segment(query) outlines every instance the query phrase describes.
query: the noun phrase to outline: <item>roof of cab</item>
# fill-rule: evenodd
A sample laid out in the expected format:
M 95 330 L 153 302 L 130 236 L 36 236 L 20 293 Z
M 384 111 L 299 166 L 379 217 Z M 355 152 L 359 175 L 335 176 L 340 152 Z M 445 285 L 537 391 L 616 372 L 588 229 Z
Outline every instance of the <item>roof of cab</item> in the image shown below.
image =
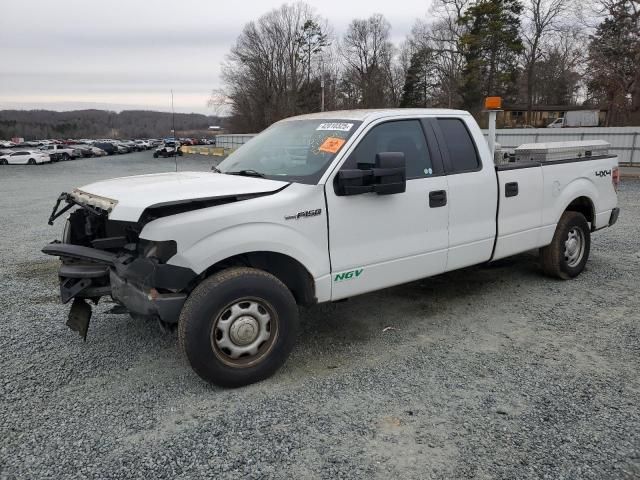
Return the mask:
M 411 115 L 427 115 L 431 116 L 446 115 L 466 116 L 471 115 L 467 111 L 448 109 L 412 108 L 391 108 L 387 109 L 370 109 L 348 110 L 330 111 L 301 115 L 285 119 L 282 121 L 299 120 L 311 120 L 315 119 L 368 121 L 391 117 Z

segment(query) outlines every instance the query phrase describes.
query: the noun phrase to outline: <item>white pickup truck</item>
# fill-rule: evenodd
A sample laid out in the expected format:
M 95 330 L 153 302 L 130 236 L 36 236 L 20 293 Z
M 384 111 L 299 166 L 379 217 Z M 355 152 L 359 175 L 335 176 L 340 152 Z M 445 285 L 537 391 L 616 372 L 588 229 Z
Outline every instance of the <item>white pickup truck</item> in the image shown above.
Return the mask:
M 92 309 L 87 302 L 107 295 L 134 316 L 156 317 L 163 325 L 177 325 L 180 344 L 194 370 L 206 380 L 224 386 L 239 386 L 262 380 L 277 371 L 293 348 L 298 329 L 298 306 L 334 301 L 539 248 L 543 271 L 566 280 L 582 272 L 590 252 L 590 233 L 614 224 L 618 218 L 617 197 L 618 169 L 616 156 L 588 152 L 579 157 L 536 162 L 526 159 L 496 166 L 481 131 L 471 115 L 463 111 L 419 109 L 329 112 L 295 117 L 278 122 L 226 158 L 211 172 L 185 172 L 144 175 L 97 182 L 60 195 L 48 223 L 70 210 L 62 241 L 49 244 L 42 251 L 63 258 L 59 273 L 62 302 L 74 300 L 67 324 L 85 337 Z
M 66 161 L 72 159 L 76 159 L 82 157 L 82 153 L 80 150 L 64 145 L 55 144 L 51 145 L 45 145 L 40 149 L 50 155 L 53 161 Z

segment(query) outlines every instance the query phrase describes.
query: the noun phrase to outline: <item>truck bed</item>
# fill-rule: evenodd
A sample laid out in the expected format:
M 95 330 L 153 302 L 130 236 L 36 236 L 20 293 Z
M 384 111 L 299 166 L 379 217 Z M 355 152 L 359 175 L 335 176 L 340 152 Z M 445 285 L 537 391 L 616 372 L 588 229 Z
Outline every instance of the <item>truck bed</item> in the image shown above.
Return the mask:
M 522 161 L 495 165 L 499 191 L 499 197 L 497 215 L 497 233 L 493 259 L 499 259 L 527 250 L 543 247 L 551 243 L 558 219 L 571 203 L 575 204 L 585 216 L 594 230 L 606 227 L 617 202 L 616 194 L 612 179 L 618 164 L 617 155 L 606 155 L 545 161 Z

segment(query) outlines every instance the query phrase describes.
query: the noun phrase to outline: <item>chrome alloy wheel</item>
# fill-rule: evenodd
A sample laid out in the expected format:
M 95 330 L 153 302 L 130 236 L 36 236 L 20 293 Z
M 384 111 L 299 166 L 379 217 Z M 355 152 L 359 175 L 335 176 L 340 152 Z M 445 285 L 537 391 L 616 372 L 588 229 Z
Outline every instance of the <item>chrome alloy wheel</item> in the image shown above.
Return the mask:
M 215 321 L 211 333 L 211 343 L 218 358 L 228 365 L 235 367 L 247 367 L 257 363 L 268 354 L 274 344 L 278 334 L 277 319 L 273 309 L 266 301 L 253 298 L 247 298 L 238 300 L 226 307 Z
M 570 268 L 576 267 L 582 260 L 585 250 L 585 239 L 583 231 L 577 227 L 573 227 L 568 233 L 567 239 L 565 241 L 564 258 Z

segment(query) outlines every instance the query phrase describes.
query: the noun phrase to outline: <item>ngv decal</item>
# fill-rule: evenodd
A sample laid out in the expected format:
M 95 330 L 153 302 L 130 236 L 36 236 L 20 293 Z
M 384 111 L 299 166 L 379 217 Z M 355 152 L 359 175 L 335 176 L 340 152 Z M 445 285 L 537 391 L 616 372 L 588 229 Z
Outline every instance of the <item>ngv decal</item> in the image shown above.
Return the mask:
M 342 281 L 355 279 L 359 278 L 362 273 L 363 273 L 363 269 L 358 269 L 350 271 L 349 271 L 337 274 L 334 276 L 334 282 L 338 282 Z
M 601 171 L 596 171 L 595 174 L 598 177 L 602 178 L 608 176 L 609 176 L 613 173 L 612 172 L 611 170 L 599 170 Z

